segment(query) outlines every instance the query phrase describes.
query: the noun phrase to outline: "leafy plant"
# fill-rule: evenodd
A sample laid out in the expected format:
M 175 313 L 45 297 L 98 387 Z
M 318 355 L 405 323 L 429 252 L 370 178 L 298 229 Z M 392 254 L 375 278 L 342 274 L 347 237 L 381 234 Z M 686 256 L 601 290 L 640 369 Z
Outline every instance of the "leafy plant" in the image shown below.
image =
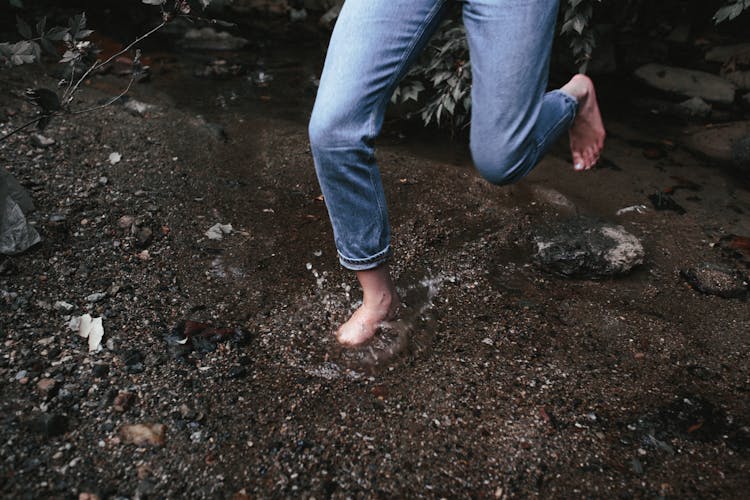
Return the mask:
M 420 107 L 415 111 L 407 114 L 407 118 L 418 114 L 425 125 L 435 124 L 456 129 L 468 125 L 471 106 L 470 90 L 471 86 L 471 67 L 465 35 L 465 29 L 455 14 L 451 19 L 444 24 L 425 50 L 423 56 L 413 67 L 393 94 L 392 101 L 398 103 L 413 101 Z M 569 41 L 570 49 L 580 72 L 586 73 L 596 42 L 594 18 L 598 9 L 608 9 L 608 13 L 627 22 L 629 29 L 641 22 L 648 2 L 644 0 L 622 0 L 606 2 L 599 0 L 566 0 L 562 3 L 559 35 Z M 712 18 L 717 24 L 737 17 L 750 7 L 750 0 L 726 0 L 725 4 L 718 9 Z
M 732 20 L 739 16 L 743 12 L 750 7 L 750 0 L 728 0 L 726 4 L 717 10 L 713 17 L 714 20 L 717 24 L 728 20 Z
M 446 125 L 456 130 L 468 124 L 471 102 L 470 95 L 471 67 L 464 25 L 455 20 L 449 20 L 444 23 L 443 27 L 429 45 L 422 57 L 421 63 L 414 66 L 407 75 L 403 84 L 397 88 L 391 101 L 404 103 L 410 101 L 419 102 L 420 94 L 428 96 L 427 101 L 419 111 L 422 120 L 426 125 L 434 122 L 437 126 Z
M 75 110 L 70 108 L 74 98 L 81 85 L 92 73 L 103 69 L 119 57 L 128 52 L 143 40 L 159 30 L 176 17 L 187 16 L 192 12 L 188 0 L 142 0 L 143 4 L 159 6 L 162 19 L 160 23 L 105 60 L 95 59 L 98 51 L 90 41 L 84 40 L 92 34 L 94 30 L 87 29 L 85 13 L 71 17 L 66 27 L 56 26 L 46 29 L 47 17 L 43 17 L 36 25 L 34 30 L 23 18 L 17 17 L 17 30 L 24 39 L 14 43 L 5 42 L 0 44 L 0 61 L 3 65 L 11 67 L 40 61 L 42 50 L 56 57 L 60 55 L 56 43 L 63 43 L 64 52 L 59 62 L 69 66 L 68 76 L 58 83 L 58 87 L 64 89 L 61 96 L 56 92 L 48 89 L 29 89 L 23 97 L 39 107 L 39 113 L 35 118 L 1 137 L 1 141 L 33 124 L 37 124 L 38 128 L 43 129 L 55 115 L 62 113 L 77 114 L 85 113 L 111 105 L 126 94 L 139 75 L 142 68 L 140 62 L 140 50 L 136 49 L 132 62 L 131 78 L 123 91 L 103 104 L 90 108 Z M 211 0 L 199 0 L 203 8 L 209 4 Z

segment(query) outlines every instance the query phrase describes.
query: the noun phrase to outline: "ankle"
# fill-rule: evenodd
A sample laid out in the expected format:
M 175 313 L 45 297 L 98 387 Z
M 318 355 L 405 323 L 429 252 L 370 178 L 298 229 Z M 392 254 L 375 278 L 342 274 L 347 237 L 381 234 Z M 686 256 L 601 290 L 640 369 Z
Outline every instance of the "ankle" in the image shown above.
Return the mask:
M 366 307 L 381 310 L 390 310 L 398 304 L 398 297 L 395 290 L 382 290 L 365 292 L 363 296 L 363 305 Z

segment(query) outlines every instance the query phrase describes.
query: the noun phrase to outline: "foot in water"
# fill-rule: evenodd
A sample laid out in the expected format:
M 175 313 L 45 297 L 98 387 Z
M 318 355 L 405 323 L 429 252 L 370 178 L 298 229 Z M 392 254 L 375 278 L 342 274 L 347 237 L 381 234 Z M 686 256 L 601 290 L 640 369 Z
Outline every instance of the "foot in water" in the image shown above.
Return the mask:
M 606 134 L 603 124 L 593 83 L 589 77 L 578 73 L 564 86 L 560 89 L 578 100 L 578 109 L 575 120 L 569 131 L 570 146 L 575 170 L 590 170 L 597 162 L 602 150 Z
M 345 323 L 341 325 L 336 333 L 337 341 L 347 347 L 356 347 L 366 342 L 375 335 L 382 323 L 395 319 L 401 306 L 400 300 L 386 267 L 382 267 L 374 270 L 358 272 L 357 276 L 363 289 L 363 303 Z

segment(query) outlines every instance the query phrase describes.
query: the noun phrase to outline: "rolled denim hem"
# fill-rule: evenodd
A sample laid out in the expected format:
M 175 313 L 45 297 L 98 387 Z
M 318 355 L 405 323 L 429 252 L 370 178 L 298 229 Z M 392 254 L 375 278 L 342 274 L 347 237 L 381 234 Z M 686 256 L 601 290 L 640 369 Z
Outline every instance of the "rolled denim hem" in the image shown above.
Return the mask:
M 559 94 L 572 106 L 572 110 L 573 116 L 571 121 L 574 120 L 578 110 L 579 104 L 577 99 L 571 95 L 561 89 L 557 89 L 550 92 L 551 93 L 555 93 Z
M 342 266 L 350 270 L 359 271 L 373 269 L 388 261 L 392 254 L 391 246 L 389 245 L 382 251 L 369 258 L 361 259 L 351 259 L 344 257 L 339 251 L 339 259 Z

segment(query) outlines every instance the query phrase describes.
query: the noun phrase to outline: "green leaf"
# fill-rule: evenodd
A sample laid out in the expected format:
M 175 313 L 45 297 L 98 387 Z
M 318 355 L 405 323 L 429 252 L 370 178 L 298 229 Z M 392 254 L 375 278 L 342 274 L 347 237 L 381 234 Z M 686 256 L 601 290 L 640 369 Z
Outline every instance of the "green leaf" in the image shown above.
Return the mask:
M 54 41 L 60 41 L 64 39 L 66 34 L 68 34 L 69 30 L 70 29 L 58 26 L 55 26 L 48 31 L 45 36 L 48 39 Z
M 23 5 L 22 0 L 9 0 L 10 5 L 17 8 L 22 9 L 23 9 Z

